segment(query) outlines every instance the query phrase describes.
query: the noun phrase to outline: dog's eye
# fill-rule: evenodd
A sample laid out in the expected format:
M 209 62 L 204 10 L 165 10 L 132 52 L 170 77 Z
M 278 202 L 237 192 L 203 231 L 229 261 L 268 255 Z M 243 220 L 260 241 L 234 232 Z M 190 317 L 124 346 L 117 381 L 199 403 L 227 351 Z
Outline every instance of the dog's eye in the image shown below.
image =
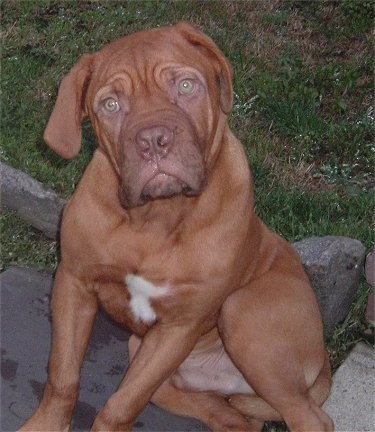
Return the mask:
M 108 112 L 113 113 L 118 112 L 120 108 L 119 104 L 117 100 L 113 98 L 109 98 L 104 101 L 104 107 Z
M 192 79 L 183 79 L 179 84 L 179 93 L 183 95 L 186 95 L 191 94 L 194 92 L 196 85 L 194 80 Z

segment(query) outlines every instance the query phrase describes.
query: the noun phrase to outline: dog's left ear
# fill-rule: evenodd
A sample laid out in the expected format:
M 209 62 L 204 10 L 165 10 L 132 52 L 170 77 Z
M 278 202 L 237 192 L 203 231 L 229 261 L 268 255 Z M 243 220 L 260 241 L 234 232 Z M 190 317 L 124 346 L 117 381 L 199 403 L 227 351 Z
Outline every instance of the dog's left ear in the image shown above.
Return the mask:
M 48 123 L 44 132 L 44 140 L 53 150 L 63 158 L 70 159 L 74 157 L 78 154 L 81 144 L 82 133 L 81 132 L 81 125 L 83 120 L 87 115 L 85 108 L 85 98 L 89 80 L 90 79 L 93 60 L 94 55 L 84 55 L 63 79 L 60 86 L 56 102 Z
M 220 99 L 221 110 L 227 115 L 231 110 L 233 105 L 233 88 L 232 84 L 233 76 L 233 71 L 229 62 L 223 53 L 213 41 L 213 40 L 206 35 L 205 34 L 189 24 L 185 22 L 180 22 L 175 27 L 183 37 L 193 45 L 204 47 L 215 59 L 218 67 L 217 73 L 221 92 Z

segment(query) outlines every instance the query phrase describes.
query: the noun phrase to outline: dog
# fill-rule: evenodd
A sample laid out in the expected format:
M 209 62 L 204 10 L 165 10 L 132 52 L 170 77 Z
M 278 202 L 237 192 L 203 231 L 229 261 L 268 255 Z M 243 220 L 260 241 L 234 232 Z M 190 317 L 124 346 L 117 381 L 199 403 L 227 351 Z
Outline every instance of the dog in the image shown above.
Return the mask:
M 119 323 L 129 328 L 133 334 L 129 342 L 130 366 L 118 389 L 99 412 L 92 426 L 92 431 L 130 431 L 135 419 L 149 401 L 176 414 L 198 418 L 214 431 L 260 431 L 265 421 L 285 421 L 291 431 L 333 431 L 333 422 L 320 407 L 329 394 L 331 383 L 330 366 L 324 346 L 322 321 L 315 295 L 296 253 L 288 243 L 267 228 L 253 210 L 252 176 L 243 147 L 230 130 L 227 120 L 233 104 L 232 68 L 225 56 L 210 38 L 189 24 L 182 22 L 174 26 L 143 31 L 112 42 L 97 53 L 83 56 L 62 81 L 54 108 L 44 134 L 46 143 L 63 158 L 74 158 L 80 150 L 82 121 L 89 116 L 99 144 L 75 192 L 64 210 L 61 231 L 61 260 L 56 273 L 52 299 L 53 335 L 48 377 L 42 401 L 34 414 L 20 430 L 25 431 L 68 431 L 79 388 L 80 370 L 96 314 L 100 305 Z

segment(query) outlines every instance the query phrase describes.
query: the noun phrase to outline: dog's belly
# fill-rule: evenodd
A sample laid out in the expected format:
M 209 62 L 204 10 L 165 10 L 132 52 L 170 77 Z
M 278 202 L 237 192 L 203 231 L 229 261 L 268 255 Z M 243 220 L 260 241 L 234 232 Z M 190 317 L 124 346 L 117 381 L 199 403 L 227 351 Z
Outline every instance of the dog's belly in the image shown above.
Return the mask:
M 194 391 L 211 391 L 225 395 L 242 394 L 254 394 L 253 390 L 232 362 L 225 350 L 220 339 L 213 350 L 199 352 L 193 351 L 185 361 L 180 366 L 172 378 L 175 385 L 182 389 L 188 389 Z

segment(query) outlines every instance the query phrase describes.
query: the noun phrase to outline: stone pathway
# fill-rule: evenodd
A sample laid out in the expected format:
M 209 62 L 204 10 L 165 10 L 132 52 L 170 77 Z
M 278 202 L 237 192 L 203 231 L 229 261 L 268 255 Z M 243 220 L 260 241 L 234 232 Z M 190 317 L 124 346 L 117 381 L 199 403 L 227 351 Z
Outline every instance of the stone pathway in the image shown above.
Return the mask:
M 374 393 L 375 387 L 375 372 L 374 349 L 363 343 L 359 343 L 353 350 L 345 361 L 336 372 L 334 378 L 334 382 L 330 397 L 324 406 L 326 410 L 335 421 L 335 426 L 337 431 L 375 431 Z
M 11 268 L 1 274 L 1 372 L 2 376 L 1 387 L 1 432 L 16 431 L 36 408 L 41 397 L 47 375 L 46 370 L 50 344 L 50 311 L 49 306 L 52 277 L 31 269 Z M 124 374 L 128 363 L 127 341 L 129 334 L 118 327 L 104 314 L 99 314 L 82 372 L 80 396 L 75 412 L 72 431 L 77 432 L 88 431 L 98 410 L 116 389 Z M 172 415 L 149 403 L 134 425 L 133 431 L 209 431 L 206 427 L 196 420 L 183 418 Z
M 1 393 L 1 432 L 15 431 L 32 412 L 38 404 L 46 378 L 46 370 L 50 341 L 50 311 L 49 306 L 52 277 L 38 272 L 32 269 L 11 268 L 1 274 L 1 335 L 2 359 L 1 370 L 2 374 Z M 118 327 L 103 314 L 99 314 L 82 372 L 81 389 L 73 423 L 73 432 L 88 431 L 95 414 L 117 387 L 125 371 L 128 361 L 126 344 L 129 334 Z M 374 368 L 374 350 L 363 344 L 359 344 L 336 373 L 332 393 L 325 406 L 327 411 L 335 421 L 337 431 L 373 431 L 375 426 L 373 393 L 375 381 Z M 134 424 L 134 431 L 209 431 L 200 422 L 171 415 L 150 403 Z

